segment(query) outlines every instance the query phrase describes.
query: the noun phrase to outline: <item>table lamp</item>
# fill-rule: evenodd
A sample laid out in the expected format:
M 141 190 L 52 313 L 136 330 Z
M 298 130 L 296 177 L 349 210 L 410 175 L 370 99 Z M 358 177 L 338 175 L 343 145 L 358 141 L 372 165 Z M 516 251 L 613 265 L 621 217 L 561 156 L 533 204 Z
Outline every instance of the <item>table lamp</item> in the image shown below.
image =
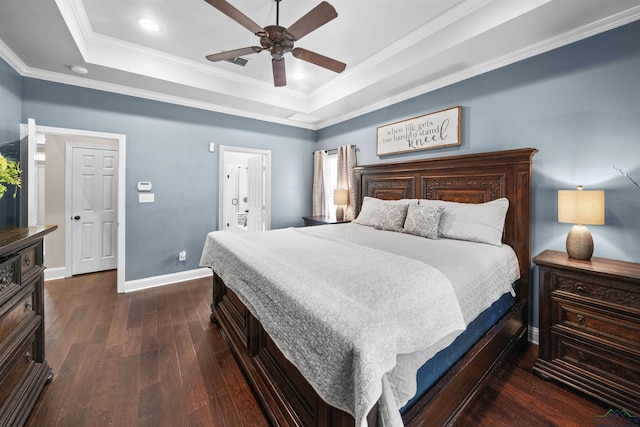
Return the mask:
M 567 236 L 566 243 L 566 249 L 569 257 L 574 259 L 583 260 L 590 260 L 593 253 L 594 246 L 592 237 L 590 232 L 585 225 L 603 225 L 605 212 L 604 203 L 604 190 L 582 190 L 583 186 L 578 186 L 576 190 L 558 190 L 558 221 L 562 223 L 569 223 L 576 224 L 571 229 Z
M 335 205 L 337 205 L 336 214 L 336 220 L 340 221 L 344 220 L 344 210 L 343 206 L 348 204 L 348 190 L 344 189 L 335 189 L 333 199 Z

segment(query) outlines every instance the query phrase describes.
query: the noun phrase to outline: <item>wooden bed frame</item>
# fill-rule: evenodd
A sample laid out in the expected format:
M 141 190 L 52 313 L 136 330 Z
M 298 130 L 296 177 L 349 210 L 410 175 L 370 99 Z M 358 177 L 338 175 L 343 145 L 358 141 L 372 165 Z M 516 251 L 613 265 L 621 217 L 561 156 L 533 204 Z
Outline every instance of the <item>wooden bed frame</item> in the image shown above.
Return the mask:
M 470 350 L 403 415 L 404 425 L 411 426 L 451 424 L 471 400 L 500 361 L 526 334 L 528 326 L 528 301 L 530 269 L 531 164 L 535 149 L 521 149 L 429 159 L 400 163 L 386 163 L 356 167 L 358 208 L 365 195 L 384 199 L 418 198 L 480 203 L 504 197 L 510 200 L 503 241 L 513 247 L 520 263 L 521 277 L 517 284 L 517 303 Z M 271 422 L 278 426 L 293 426 L 352 427 L 355 423 L 352 416 L 325 403 L 296 369 L 282 354 L 256 319 L 214 271 L 213 286 L 212 321 L 218 323 L 224 336 L 254 392 Z M 368 416 L 369 426 L 377 426 L 377 407 Z

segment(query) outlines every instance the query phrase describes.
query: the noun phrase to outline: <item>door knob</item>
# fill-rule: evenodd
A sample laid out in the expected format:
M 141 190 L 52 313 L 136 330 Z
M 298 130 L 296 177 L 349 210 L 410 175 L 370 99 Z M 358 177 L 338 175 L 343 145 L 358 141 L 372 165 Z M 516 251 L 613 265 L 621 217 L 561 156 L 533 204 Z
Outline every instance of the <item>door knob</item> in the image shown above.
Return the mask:
M 80 220 L 81 217 L 78 215 L 77 215 L 72 218 L 75 220 Z

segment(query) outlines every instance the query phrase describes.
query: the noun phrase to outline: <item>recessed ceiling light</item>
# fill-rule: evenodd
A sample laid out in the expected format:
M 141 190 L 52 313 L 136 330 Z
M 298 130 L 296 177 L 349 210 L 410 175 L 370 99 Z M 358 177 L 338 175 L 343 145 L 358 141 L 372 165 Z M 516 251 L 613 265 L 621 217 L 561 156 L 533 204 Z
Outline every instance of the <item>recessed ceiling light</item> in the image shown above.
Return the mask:
M 88 74 L 88 69 L 87 69 L 84 67 L 76 65 L 70 67 L 73 72 L 84 75 Z
M 141 27 L 150 32 L 159 32 L 161 28 L 159 24 L 151 19 L 147 18 L 140 18 L 139 20 L 138 18 L 138 23 Z

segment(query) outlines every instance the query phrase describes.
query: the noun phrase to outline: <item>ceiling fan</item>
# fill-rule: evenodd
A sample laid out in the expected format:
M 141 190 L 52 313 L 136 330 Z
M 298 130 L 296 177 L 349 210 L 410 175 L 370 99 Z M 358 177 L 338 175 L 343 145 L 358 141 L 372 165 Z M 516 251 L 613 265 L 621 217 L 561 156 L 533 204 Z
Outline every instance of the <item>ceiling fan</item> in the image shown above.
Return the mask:
M 207 59 L 214 62 L 231 59 L 250 54 L 254 54 L 266 50 L 271 52 L 274 81 L 274 85 L 278 87 L 286 85 L 286 76 L 284 58 L 285 53 L 291 52 L 294 57 L 339 73 L 346 69 L 346 64 L 314 52 L 294 46 L 294 42 L 337 17 L 334 7 L 325 1 L 321 3 L 289 27 L 285 28 L 279 25 L 279 4 L 281 0 L 275 0 L 277 5 L 276 18 L 276 25 L 272 25 L 262 28 L 225 0 L 204 0 L 208 3 L 255 34 L 260 38 L 260 46 L 252 46 L 223 52 L 206 56 Z

